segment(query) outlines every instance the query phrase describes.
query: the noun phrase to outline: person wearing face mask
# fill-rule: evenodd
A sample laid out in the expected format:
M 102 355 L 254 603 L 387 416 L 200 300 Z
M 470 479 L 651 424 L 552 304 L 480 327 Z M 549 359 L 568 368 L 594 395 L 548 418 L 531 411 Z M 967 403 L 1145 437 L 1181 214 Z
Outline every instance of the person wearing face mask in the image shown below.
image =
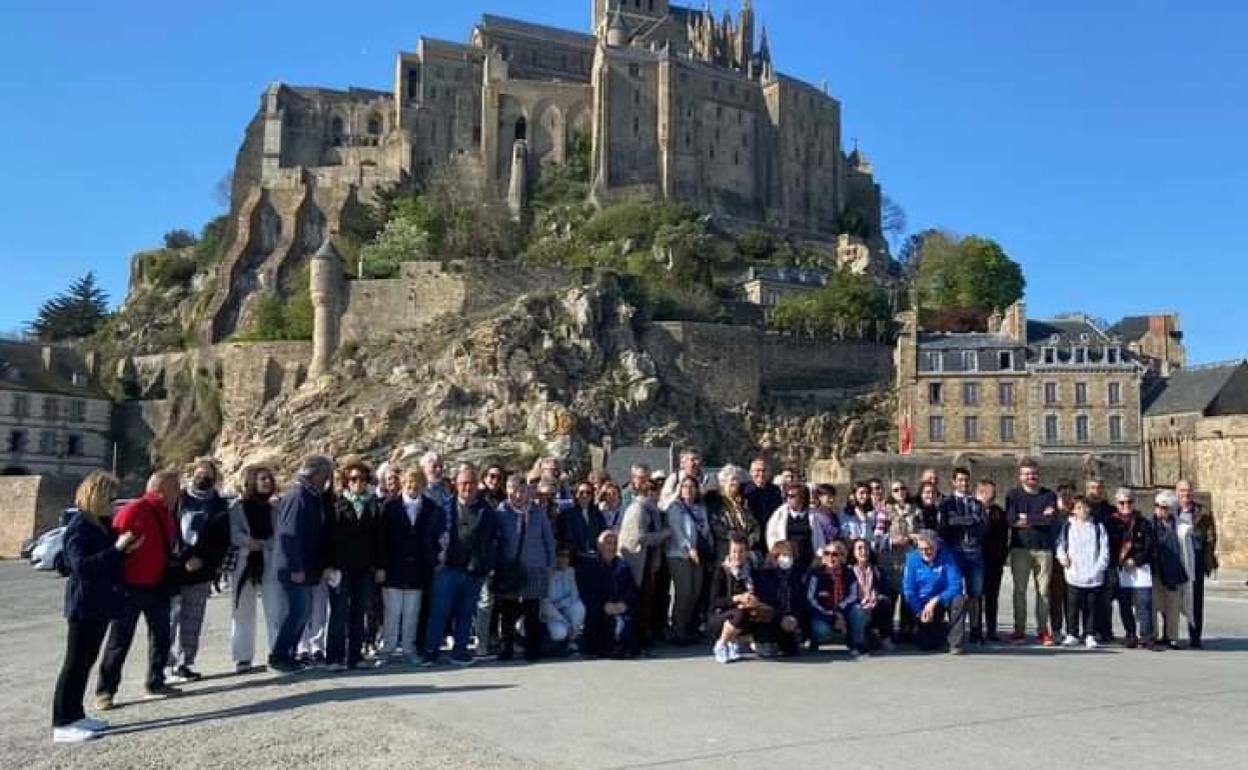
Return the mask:
M 171 605 L 171 631 L 172 647 L 169 660 L 170 670 L 169 681 L 176 683 L 200 680 L 201 675 L 194 670 L 204 618 L 213 584 L 230 548 L 228 505 L 217 491 L 218 470 L 216 462 L 209 458 L 200 458 L 194 462 L 190 483 L 181 498 L 179 508 L 179 555 L 186 569 L 181 588 Z
M 774 656 L 778 652 L 787 657 L 799 654 L 802 639 L 809 637 L 809 615 L 806 605 L 806 591 L 805 578 L 807 570 L 796 561 L 794 545 L 781 539 L 772 545 L 766 565 L 759 573 L 759 597 L 773 612 L 770 622 L 760 625 L 755 636 L 756 648 L 762 657 Z
M 810 508 L 810 490 L 803 484 L 793 483 L 785 489 L 786 502 L 774 512 L 766 527 L 766 538 L 769 549 L 782 541 L 786 541 L 793 552 L 798 568 L 804 571 L 813 564 L 815 552 L 825 544 L 824 534 L 821 528 L 816 526 Z
M 267 466 L 247 466 L 243 471 L 243 494 L 229 509 L 231 542 L 238 552 L 232 577 L 231 650 L 237 673 L 246 673 L 252 670 L 255 648 L 256 605 L 258 600 L 263 601 L 268 642 L 272 645 L 280 619 L 280 591 L 272 555 L 274 546 L 272 498 L 277 494 L 273 473 Z
M 752 634 L 757 625 L 771 621 L 771 609 L 762 603 L 757 594 L 754 574 L 748 542 L 742 534 L 730 534 L 728 551 L 719 568 L 715 570 L 712 577 L 708 612 L 707 631 L 716 640 L 712 650 L 714 659 L 720 663 L 734 662 L 740 658 L 738 638 L 744 634 Z
M 820 561 L 807 578 L 806 589 L 806 600 L 811 613 L 811 628 L 810 651 L 817 651 L 820 643 L 827 642 L 838 632 L 844 634 L 851 657 L 856 658 L 867 652 L 865 634 L 866 614 L 860 604 L 860 586 L 846 562 L 846 549 L 841 541 L 833 541 L 819 550 Z

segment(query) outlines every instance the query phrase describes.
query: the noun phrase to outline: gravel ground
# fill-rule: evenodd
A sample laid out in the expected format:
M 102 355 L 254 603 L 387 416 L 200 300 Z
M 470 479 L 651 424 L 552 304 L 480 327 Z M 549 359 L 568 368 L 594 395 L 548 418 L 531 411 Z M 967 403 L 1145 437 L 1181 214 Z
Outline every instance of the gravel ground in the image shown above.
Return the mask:
M 80 746 L 54 746 L 50 740 L 50 700 L 65 641 L 59 610 L 63 581 L 20 564 L 0 563 L 0 753 L 2 768 L 180 768 L 262 767 L 270 770 L 539 767 L 592 768 L 657 767 L 756 767 L 836 763 L 851 755 L 859 767 L 931 766 L 1040 768 L 1174 766 L 1242 769 L 1248 738 L 1241 724 L 1248 703 L 1248 600 L 1211 598 L 1209 649 L 1203 652 L 1083 651 L 996 648 L 959 657 L 900 654 L 851 663 L 841 652 L 775 663 L 751 661 L 720 668 L 702 653 L 633 662 L 569 662 L 427 671 L 403 668 L 346 675 L 233 675 L 227 652 L 228 601 L 212 599 L 199 667 L 207 675 L 181 698 L 151 703 L 138 700 L 146 644 L 136 638 L 108 737 Z

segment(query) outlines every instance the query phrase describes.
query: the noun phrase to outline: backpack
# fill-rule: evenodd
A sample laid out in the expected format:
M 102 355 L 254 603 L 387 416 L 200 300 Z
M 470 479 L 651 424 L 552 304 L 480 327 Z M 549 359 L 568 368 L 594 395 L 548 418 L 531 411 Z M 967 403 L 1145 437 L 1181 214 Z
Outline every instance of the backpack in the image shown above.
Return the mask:
M 1092 520 L 1095 534 L 1094 541 L 1094 563 L 1099 560 L 1101 544 L 1100 532 L 1103 530 L 1103 526 Z M 1068 538 L 1072 520 L 1068 518 L 1063 524 L 1058 540 L 1059 544 L 1064 544 L 1069 548 L 1069 538 Z

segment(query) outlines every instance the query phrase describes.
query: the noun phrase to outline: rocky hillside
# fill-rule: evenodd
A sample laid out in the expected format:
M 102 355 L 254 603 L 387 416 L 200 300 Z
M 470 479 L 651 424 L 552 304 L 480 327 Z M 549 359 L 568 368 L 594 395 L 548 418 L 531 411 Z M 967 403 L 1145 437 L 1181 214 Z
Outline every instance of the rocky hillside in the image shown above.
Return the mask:
M 609 436 L 615 444 L 692 444 L 702 447 L 712 460 L 743 459 L 763 447 L 783 460 L 799 463 L 883 446 L 888 430 L 885 405 L 874 399 L 853 402 L 842 412 L 786 411 L 767 407 L 727 409 L 707 402 L 678 373 L 673 360 L 657 360 L 642 343 L 636 308 L 628 303 L 613 278 L 606 277 L 591 285 L 556 294 L 526 295 L 479 318 L 448 317 L 418 332 L 401 333 L 341 352 L 334 371 L 270 402 L 253 415 L 226 415 L 215 450 L 229 470 L 263 458 L 287 468 L 302 454 L 315 450 L 337 456 L 358 451 L 379 459 L 396 445 L 412 442 L 464 459 L 498 459 L 521 463 L 546 452 L 588 463 L 589 450 Z

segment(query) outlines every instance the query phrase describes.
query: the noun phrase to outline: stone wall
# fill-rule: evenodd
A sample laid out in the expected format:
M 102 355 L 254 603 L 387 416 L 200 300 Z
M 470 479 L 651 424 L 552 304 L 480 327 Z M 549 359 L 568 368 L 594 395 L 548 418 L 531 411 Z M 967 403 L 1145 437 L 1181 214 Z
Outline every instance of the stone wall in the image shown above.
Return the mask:
M 1210 493 L 1219 535 L 1219 557 L 1223 566 L 1248 570 L 1248 477 L 1244 474 L 1248 465 L 1248 415 L 1205 418 L 1197 426 L 1195 445 L 1193 479 L 1199 491 Z
M 20 548 L 23 541 L 55 526 L 63 509 L 72 505 L 72 497 L 79 479 L 75 478 L 44 476 L 0 476 L 0 558 L 15 558 L 19 556 Z
M 568 274 L 557 269 L 520 265 L 514 263 L 476 260 L 463 262 L 412 262 L 403 264 L 400 278 L 346 282 L 345 311 L 341 320 L 341 342 L 356 342 L 397 331 L 416 329 L 441 316 L 448 314 L 472 315 L 511 301 L 523 293 L 555 289 L 570 283 Z
M 826 339 L 812 339 L 764 332 L 754 327 L 690 322 L 662 322 L 651 325 L 642 343 L 661 366 L 666 362 L 697 391 L 714 403 L 731 406 L 754 402 L 765 394 L 774 396 L 789 392 L 841 391 L 846 394 L 865 391 L 891 382 L 893 376 L 892 347 L 879 343 Z

